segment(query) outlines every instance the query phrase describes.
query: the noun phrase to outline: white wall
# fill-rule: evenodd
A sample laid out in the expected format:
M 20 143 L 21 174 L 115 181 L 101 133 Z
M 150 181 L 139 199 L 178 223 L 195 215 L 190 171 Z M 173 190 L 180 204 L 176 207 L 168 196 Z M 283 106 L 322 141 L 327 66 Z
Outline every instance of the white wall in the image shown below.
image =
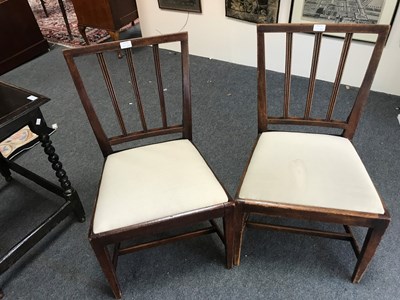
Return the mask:
M 256 66 L 256 24 L 225 17 L 225 0 L 201 0 L 202 8 L 202 14 L 159 9 L 157 0 L 136 0 L 139 12 L 141 28 L 143 36 L 149 36 L 184 31 L 189 31 L 189 49 L 191 54 L 249 66 Z M 400 8 L 396 16 L 372 89 L 377 91 L 400 96 Z M 370 44 L 356 42 L 352 48 L 350 55 L 357 59 L 355 63 L 346 67 L 347 72 L 342 82 L 349 85 L 358 85 L 360 81 L 358 73 L 353 71 L 358 69 L 366 59 L 372 48 Z M 279 22 L 289 22 L 290 0 L 281 0 Z M 307 76 L 309 72 L 309 62 L 305 59 L 301 59 L 294 67 L 294 73 L 303 76 Z M 328 51 L 337 52 L 341 40 L 336 38 L 327 39 L 324 45 Z M 283 61 L 273 60 L 268 69 L 283 71 Z M 333 80 L 333 74 L 326 74 L 320 69 L 317 77 L 326 80 Z M 337 63 L 330 55 L 320 58 L 327 63 Z M 311 37 L 303 34 L 298 41 L 300 44 Z M 276 37 L 274 44 L 283 46 L 283 39 Z M 294 57 L 303 55 L 295 52 Z M 283 48 L 275 47 L 276 51 Z

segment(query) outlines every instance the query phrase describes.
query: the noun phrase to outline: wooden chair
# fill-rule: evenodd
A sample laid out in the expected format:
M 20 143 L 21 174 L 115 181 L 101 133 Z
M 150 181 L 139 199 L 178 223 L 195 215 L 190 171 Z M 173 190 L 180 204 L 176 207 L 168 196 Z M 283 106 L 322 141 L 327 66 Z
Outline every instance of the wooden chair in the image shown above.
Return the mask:
M 116 274 L 117 258 L 121 255 L 179 240 L 217 232 L 225 245 L 227 267 L 231 268 L 233 264 L 233 238 L 234 204 L 192 142 L 191 94 L 189 72 L 188 33 L 179 33 L 167 35 L 112 42 L 64 51 L 64 55 L 79 95 L 105 159 L 103 171 L 89 234 L 89 240 L 104 273 L 116 298 L 121 298 L 121 293 Z M 111 100 L 110 108 L 117 116 L 112 116 L 105 108 L 104 95 L 99 92 L 102 88 L 101 82 L 94 81 L 93 76 L 104 74 L 104 82 Z M 175 88 L 182 93 L 182 98 L 177 100 L 177 111 L 166 108 L 175 108 L 168 100 L 169 92 Z M 176 42 L 180 47 L 181 54 L 159 50 L 159 44 Z M 146 240 L 142 243 L 125 243 L 134 239 L 163 235 L 162 239 Z M 146 78 L 141 79 L 141 68 L 151 69 L 155 70 L 155 78 L 148 76 L 149 72 L 142 72 Z M 106 133 L 106 125 L 118 124 L 109 130 L 119 129 L 112 135 Z M 217 225 L 215 218 L 223 218 L 224 233 Z M 115 147 L 128 143 L 128 149 L 121 151 L 115 151 Z M 118 60 L 116 54 L 122 47 L 125 60 Z M 84 64 L 89 79 L 83 78 L 84 70 L 80 69 L 80 63 Z M 131 95 L 123 91 L 118 91 L 118 85 L 126 86 Z M 125 112 L 136 114 L 126 122 Z M 172 61 L 162 70 L 162 62 L 166 59 Z M 142 144 L 146 138 L 152 142 L 146 146 Z M 90 86 L 96 98 L 91 101 Z M 155 122 L 155 116 L 161 116 L 161 122 Z M 139 146 L 131 147 L 131 142 L 139 142 Z M 112 255 L 108 249 L 111 245 L 115 247 Z M 169 85 L 163 85 L 166 79 L 171 79 Z M 175 138 L 161 143 L 159 138 L 170 139 Z M 117 76 L 126 71 L 127 77 Z M 154 114 L 150 114 L 151 108 L 158 111 Z M 150 87 L 150 91 L 144 93 L 145 87 Z M 171 68 L 172 63 L 176 63 L 176 69 Z M 96 70 L 96 58 L 100 66 Z M 174 116 L 179 123 L 173 123 Z M 182 233 L 182 228 L 191 228 L 186 230 Z M 169 235 L 173 229 L 175 235 Z M 139 124 L 133 125 L 135 119 Z
M 352 278 L 353 283 L 359 283 L 390 221 L 390 217 L 351 141 L 353 137 L 363 108 L 369 95 L 370 89 L 388 34 L 389 26 L 381 25 L 330 24 L 326 25 L 302 24 L 258 24 L 257 29 L 258 53 L 258 137 L 248 164 L 244 172 L 236 197 L 236 216 L 234 265 L 239 265 L 243 233 L 245 227 L 304 234 L 350 241 L 357 258 L 357 262 Z M 377 38 L 360 87 L 357 93 L 341 87 L 341 80 L 354 34 L 369 34 L 374 34 Z M 266 61 L 268 50 L 273 48 L 277 43 L 265 45 L 272 34 L 283 34 L 283 42 L 286 46 L 285 65 L 285 72 L 282 78 L 283 88 L 281 106 L 270 108 L 277 99 L 267 96 Z M 329 84 L 316 80 L 317 68 L 323 49 L 329 48 L 329 60 L 333 60 L 331 47 L 320 47 L 326 42 L 325 33 L 344 33 L 343 47 L 337 57 L 338 66 L 334 73 L 334 82 L 330 85 L 332 89 L 325 100 L 315 93 L 319 84 Z M 307 88 L 300 100 L 293 97 L 291 69 L 295 65 L 292 61 L 296 39 L 303 31 L 301 46 L 304 52 L 306 39 L 313 41 L 311 61 L 311 70 Z M 367 227 L 366 237 L 361 249 L 357 244 L 350 226 Z M 333 226 L 328 230 L 313 226 L 318 222 L 331 223 L 345 226 L 343 232 L 332 232 Z M 348 97 L 338 97 L 339 93 L 356 96 L 350 104 Z M 302 106 L 294 105 L 295 101 L 302 102 Z M 313 108 L 324 104 L 324 109 Z M 349 104 L 349 110 L 343 108 L 345 104 Z M 308 56 L 302 51 L 302 59 Z M 295 89 L 298 93 L 299 87 L 298 83 Z M 304 222 L 313 224 L 304 226 Z

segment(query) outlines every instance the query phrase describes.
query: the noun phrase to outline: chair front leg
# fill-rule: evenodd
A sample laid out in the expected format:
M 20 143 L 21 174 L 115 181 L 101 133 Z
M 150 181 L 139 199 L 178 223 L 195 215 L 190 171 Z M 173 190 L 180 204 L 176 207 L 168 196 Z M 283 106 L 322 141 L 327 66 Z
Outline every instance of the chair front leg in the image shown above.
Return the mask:
M 93 249 L 95 253 L 97 259 L 109 283 L 113 293 L 116 299 L 120 299 L 122 295 L 116 274 L 116 270 L 112 262 L 110 254 L 106 246 L 96 241 L 91 240 L 90 242 Z
M 383 234 L 384 234 L 389 223 L 389 221 L 382 221 L 378 226 L 373 228 L 369 228 L 360 254 L 355 268 L 352 277 L 352 283 L 359 283 L 366 270 L 366 269 L 375 253 L 378 246 L 382 238 Z
M 246 218 L 246 214 L 244 212 L 243 208 L 243 204 L 239 203 L 236 203 L 235 210 L 235 227 L 234 240 L 235 238 L 234 245 L 234 265 L 239 266 L 240 264 L 241 249 Z
M 225 207 L 225 215 L 223 219 L 224 231 L 225 243 L 226 265 L 228 269 L 231 269 L 233 265 L 234 253 L 235 232 L 234 205 L 229 205 L 230 203 Z

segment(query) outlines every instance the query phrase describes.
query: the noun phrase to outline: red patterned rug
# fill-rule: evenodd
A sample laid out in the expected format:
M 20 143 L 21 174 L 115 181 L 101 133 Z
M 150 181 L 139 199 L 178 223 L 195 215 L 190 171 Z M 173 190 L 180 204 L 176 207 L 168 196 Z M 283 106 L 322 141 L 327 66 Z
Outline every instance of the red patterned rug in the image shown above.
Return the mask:
M 39 0 L 28 0 L 44 37 L 51 43 L 58 44 L 69 47 L 75 47 L 85 45 L 85 43 L 79 32 L 77 24 L 77 20 L 71 0 L 63 0 L 71 30 L 73 38 L 71 41 L 69 37 L 66 26 L 63 19 L 58 0 L 45 0 L 45 6 L 49 15 L 47 18 Z M 93 28 L 87 28 L 86 33 L 90 43 L 101 43 L 109 38 L 107 31 Z M 124 28 L 125 29 L 130 28 L 128 27 Z

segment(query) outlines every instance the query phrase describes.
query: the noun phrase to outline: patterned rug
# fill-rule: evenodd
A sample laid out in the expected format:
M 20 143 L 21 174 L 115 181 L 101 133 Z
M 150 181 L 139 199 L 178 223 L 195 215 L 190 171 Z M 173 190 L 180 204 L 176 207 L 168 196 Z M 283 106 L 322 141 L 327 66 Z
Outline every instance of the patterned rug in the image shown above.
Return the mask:
M 71 30 L 73 36 L 73 40 L 70 40 L 59 5 L 58 0 L 45 0 L 45 6 L 49 15 L 47 18 L 39 0 L 28 0 L 43 35 L 50 43 L 63 45 L 69 47 L 75 47 L 85 45 L 85 43 L 79 32 L 77 24 L 77 20 L 71 0 L 63 0 Z M 90 43 L 101 43 L 109 38 L 107 31 L 88 27 L 86 33 Z M 124 28 L 125 29 L 130 28 L 128 27 Z

